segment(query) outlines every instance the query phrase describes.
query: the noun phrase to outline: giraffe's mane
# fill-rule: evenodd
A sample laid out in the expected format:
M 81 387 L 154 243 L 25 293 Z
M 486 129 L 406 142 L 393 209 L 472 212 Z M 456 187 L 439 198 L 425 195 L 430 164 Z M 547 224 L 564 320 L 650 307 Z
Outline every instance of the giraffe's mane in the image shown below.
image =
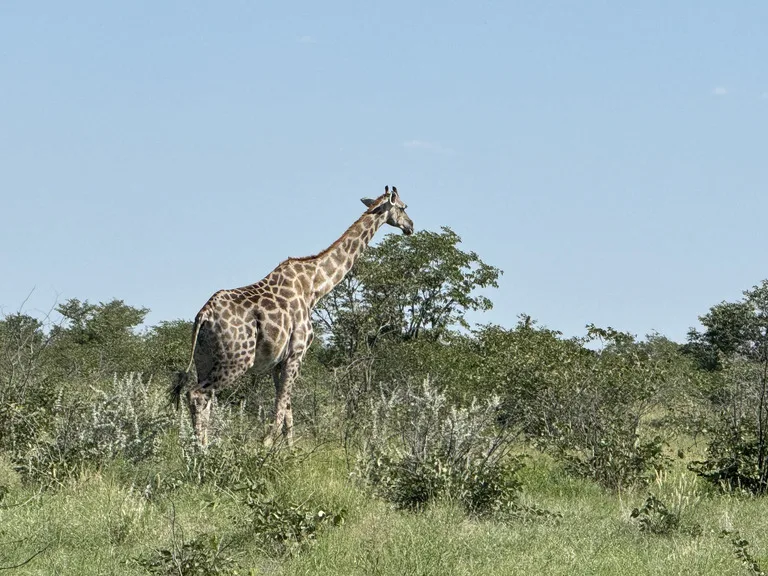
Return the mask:
M 369 214 L 374 210 L 385 200 L 388 195 L 384 193 L 374 201 L 374 203 L 338 238 L 329 246 L 325 249 L 317 254 L 299 257 L 290 257 L 281 262 L 280 266 L 288 262 L 297 261 L 309 261 L 324 256 L 337 247 L 352 229 L 356 226 Z

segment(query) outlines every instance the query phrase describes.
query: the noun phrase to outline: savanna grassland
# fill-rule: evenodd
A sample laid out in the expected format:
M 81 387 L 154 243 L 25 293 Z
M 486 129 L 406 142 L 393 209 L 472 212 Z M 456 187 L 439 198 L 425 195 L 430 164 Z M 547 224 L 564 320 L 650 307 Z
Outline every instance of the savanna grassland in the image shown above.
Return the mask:
M 174 371 L 187 366 L 191 323 L 177 319 L 139 330 L 148 311 L 117 300 L 96 304 L 72 299 L 58 305 L 55 321 L 18 313 L 0 319 L 0 570 L 13 574 L 160 574 L 424 574 L 665 574 L 750 575 L 768 570 L 768 443 L 768 282 L 746 290 L 741 300 L 712 305 L 683 344 L 653 333 L 641 339 L 607 327 L 588 326 L 582 338 L 567 338 L 522 314 L 516 327 L 467 325 L 466 313 L 490 309 L 500 271 L 467 251 L 452 230 L 387 237 L 366 255 L 315 312 L 318 336 L 303 366 L 293 403 L 298 439 L 294 447 L 263 445 L 275 394 L 269 378 L 251 373 L 219 396 L 212 444 L 204 451 L 195 445 L 185 411 L 175 412 L 167 395 Z

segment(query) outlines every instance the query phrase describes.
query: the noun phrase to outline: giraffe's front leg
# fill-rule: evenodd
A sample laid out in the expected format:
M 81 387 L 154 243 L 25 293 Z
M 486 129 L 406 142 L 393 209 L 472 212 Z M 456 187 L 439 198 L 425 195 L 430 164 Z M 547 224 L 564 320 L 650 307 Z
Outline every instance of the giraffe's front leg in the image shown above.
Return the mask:
M 281 372 L 281 376 L 283 396 L 281 403 L 283 411 L 283 417 L 280 426 L 276 421 L 276 428 L 275 433 L 283 432 L 282 433 L 290 447 L 293 443 L 293 422 L 291 396 L 294 383 L 298 376 L 301 362 L 301 358 L 293 358 L 285 362 Z
M 273 372 L 276 388 L 275 415 L 275 422 L 271 434 L 270 442 L 276 440 L 281 433 L 290 447 L 292 445 L 293 437 L 293 422 L 291 402 L 291 394 L 294 382 L 298 376 L 301 359 L 296 357 L 291 357 L 282 363 L 278 371 Z
M 272 446 L 277 438 L 284 419 L 284 412 L 281 408 L 281 398 L 284 394 L 282 384 L 281 374 L 282 368 L 282 364 L 278 364 L 273 367 L 271 372 L 275 388 L 275 423 L 271 427 L 264 439 L 264 445 L 268 447 Z
M 291 396 L 294 382 L 298 377 L 302 360 L 313 339 L 312 326 L 308 321 L 297 325 L 290 338 L 287 357 L 279 365 L 279 374 L 276 365 L 273 375 L 276 388 L 275 423 L 272 432 L 273 439 L 277 439 L 278 435 L 282 433 L 290 447 L 293 441 L 293 422 Z M 305 313 L 304 318 L 308 319 L 309 315 Z

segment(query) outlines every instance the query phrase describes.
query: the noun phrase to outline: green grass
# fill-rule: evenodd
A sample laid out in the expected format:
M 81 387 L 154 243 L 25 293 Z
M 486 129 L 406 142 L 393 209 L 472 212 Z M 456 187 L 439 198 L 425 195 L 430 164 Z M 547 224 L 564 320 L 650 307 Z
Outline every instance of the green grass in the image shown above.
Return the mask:
M 748 552 L 764 567 L 768 567 L 768 500 L 717 495 L 681 466 L 646 490 L 618 495 L 569 476 L 543 455 L 532 458 L 520 475 L 524 486 L 523 501 L 561 514 L 561 519 L 506 522 L 472 520 L 451 503 L 436 504 L 421 514 L 400 512 L 366 494 L 350 479 L 340 451 L 326 446 L 309 453 L 300 453 L 285 473 L 279 475 L 271 488 L 273 493 L 310 507 L 321 505 L 332 511 L 347 510 L 343 525 L 322 530 L 316 542 L 295 548 L 291 554 L 275 557 L 248 528 L 249 510 L 236 490 L 189 483 L 146 499 L 143 484 L 147 469 L 133 474 L 126 463 L 109 470 L 87 473 L 53 491 L 40 492 L 15 483 L 0 504 L 0 568 L 12 566 L 40 553 L 10 574 L 70 575 L 147 574 L 137 560 L 152 557 L 158 549 L 171 549 L 202 534 L 216 534 L 224 546 L 223 554 L 237 561 L 239 574 L 422 575 L 651 574 L 749 575 L 749 569 L 737 560 L 729 541 L 720 537 L 722 528 L 738 530 L 749 542 Z M 677 501 L 689 502 L 682 515 L 685 524 L 698 523 L 704 531 L 698 537 L 680 531 L 664 536 L 641 533 L 629 512 L 642 504 L 650 490 L 669 505 Z M 169 463 L 158 461 L 156 470 L 163 474 Z

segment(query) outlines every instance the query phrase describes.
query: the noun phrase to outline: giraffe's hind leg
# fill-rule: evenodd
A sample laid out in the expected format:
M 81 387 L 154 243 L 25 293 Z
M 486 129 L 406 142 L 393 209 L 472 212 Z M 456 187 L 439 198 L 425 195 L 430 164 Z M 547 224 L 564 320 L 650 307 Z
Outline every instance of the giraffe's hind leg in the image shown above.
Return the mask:
M 200 446 L 206 447 L 208 443 L 208 433 L 210 428 L 212 409 L 215 398 L 213 389 L 203 389 L 198 387 L 191 389 L 187 392 L 187 397 L 194 434 Z
M 208 444 L 216 397 L 216 390 L 231 384 L 248 369 L 247 365 L 232 367 L 219 365 L 202 378 L 200 378 L 197 386 L 190 388 L 187 394 L 188 405 L 195 435 L 200 445 L 204 448 Z

